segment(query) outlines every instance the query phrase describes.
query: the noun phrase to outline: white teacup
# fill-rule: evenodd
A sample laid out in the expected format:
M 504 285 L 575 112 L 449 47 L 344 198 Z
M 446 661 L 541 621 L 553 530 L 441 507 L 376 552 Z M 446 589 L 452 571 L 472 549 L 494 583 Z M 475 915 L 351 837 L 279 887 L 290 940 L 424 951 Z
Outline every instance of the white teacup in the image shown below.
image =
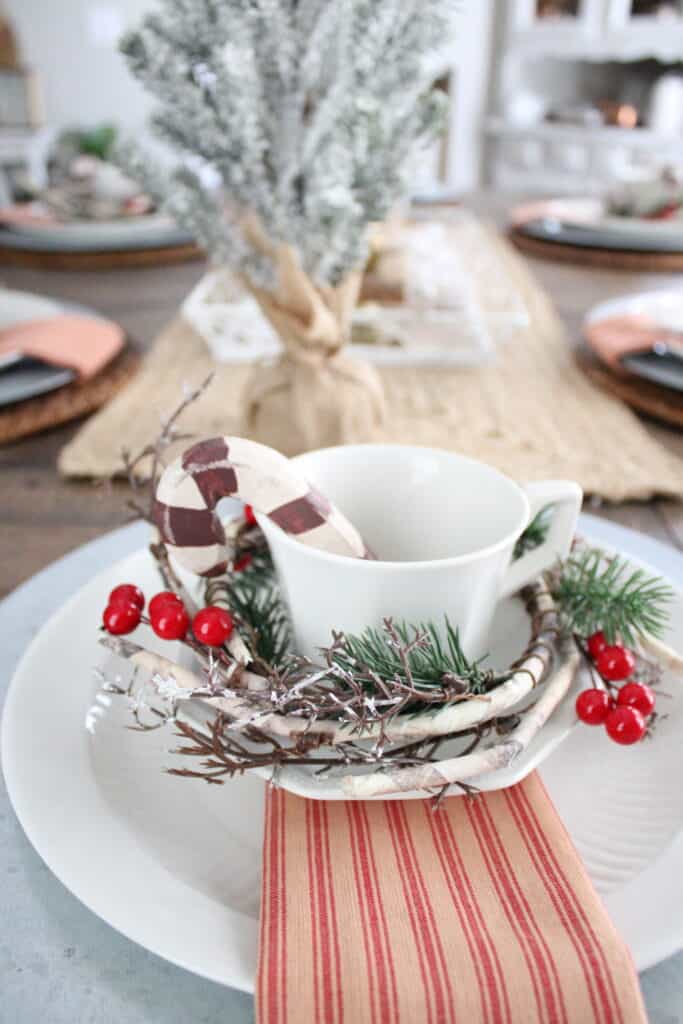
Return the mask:
M 443 450 L 397 445 L 359 445 L 330 448 L 303 454 L 293 460 L 304 476 L 350 519 L 379 560 L 360 560 L 328 553 L 306 546 L 280 529 L 263 515 L 256 517 L 267 538 L 290 611 L 298 652 L 318 661 L 320 648 L 330 645 L 333 630 L 359 634 L 368 626 L 378 627 L 386 617 L 416 625 L 422 623 L 444 624 L 445 617 L 459 629 L 463 649 L 471 659 L 485 654 L 494 609 L 500 599 L 515 592 L 569 552 L 583 495 L 578 484 L 567 481 L 546 481 L 520 486 L 487 464 Z M 546 505 L 554 505 L 553 517 L 546 542 L 512 563 L 515 544 L 535 514 Z

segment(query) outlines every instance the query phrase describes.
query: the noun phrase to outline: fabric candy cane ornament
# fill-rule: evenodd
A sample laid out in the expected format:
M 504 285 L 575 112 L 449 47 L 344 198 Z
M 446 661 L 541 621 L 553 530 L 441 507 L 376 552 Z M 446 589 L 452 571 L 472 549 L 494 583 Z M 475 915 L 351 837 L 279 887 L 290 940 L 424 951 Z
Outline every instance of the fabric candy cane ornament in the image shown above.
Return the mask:
M 223 497 L 236 497 L 267 516 L 277 525 L 304 544 L 329 552 L 357 558 L 373 558 L 354 526 L 326 499 L 311 487 L 284 455 L 264 445 L 241 438 L 216 437 L 197 443 L 166 468 L 158 483 L 155 504 L 155 521 L 170 552 L 184 568 L 200 576 L 215 576 L 225 570 L 230 558 L 230 551 L 223 525 L 216 511 L 217 504 Z

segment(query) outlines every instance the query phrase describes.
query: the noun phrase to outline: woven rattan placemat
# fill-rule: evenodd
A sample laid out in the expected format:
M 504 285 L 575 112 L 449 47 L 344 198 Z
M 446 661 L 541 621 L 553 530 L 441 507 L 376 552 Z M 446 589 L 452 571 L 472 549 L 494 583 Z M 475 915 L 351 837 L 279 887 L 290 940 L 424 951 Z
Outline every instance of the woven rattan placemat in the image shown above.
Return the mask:
M 57 426 L 90 413 L 100 408 L 132 380 L 141 362 L 139 354 L 127 346 L 112 363 L 94 377 L 86 381 L 72 383 L 49 394 L 16 403 L 0 410 L 0 444 L 7 443 Z
M 204 253 L 194 242 L 156 248 L 138 248 L 126 250 L 42 250 L 2 245 L 2 237 L 0 233 L 0 264 L 25 267 L 41 270 L 70 271 L 98 271 L 133 267 L 171 265 L 204 258 Z
M 683 273 L 683 252 L 651 251 L 640 251 L 576 245 L 529 236 L 522 230 L 511 228 L 508 235 L 516 247 L 527 255 L 537 258 L 565 263 L 635 272 L 660 273 Z
M 614 501 L 662 495 L 683 497 L 683 464 L 654 441 L 634 414 L 624 404 L 593 385 L 576 364 L 566 333 L 551 303 L 521 259 L 495 232 L 480 224 L 480 245 L 494 245 L 530 311 L 530 325 L 500 344 L 494 364 L 474 369 L 381 368 L 390 416 L 380 432 L 367 441 L 403 442 L 456 450 L 491 463 L 516 479 L 567 478 L 577 480 L 587 492 Z M 185 385 L 197 385 L 213 367 L 203 340 L 178 318 L 160 335 L 135 380 L 87 424 L 62 452 L 59 465 L 64 475 L 105 477 L 119 470 L 122 445 L 135 453 L 159 433 L 160 418 L 178 405 Z M 217 366 L 215 380 L 200 402 L 189 409 L 182 423 L 186 429 L 202 436 L 240 431 L 240 397 L 251 366 Z
M 683 393 L 651 382 L 640 377 L 616 373 L 590 356 L 580 361 L 582 368 L 591 380 L 607 392 L 617 397 L 633 408 L 670 425 L 683 429 Z

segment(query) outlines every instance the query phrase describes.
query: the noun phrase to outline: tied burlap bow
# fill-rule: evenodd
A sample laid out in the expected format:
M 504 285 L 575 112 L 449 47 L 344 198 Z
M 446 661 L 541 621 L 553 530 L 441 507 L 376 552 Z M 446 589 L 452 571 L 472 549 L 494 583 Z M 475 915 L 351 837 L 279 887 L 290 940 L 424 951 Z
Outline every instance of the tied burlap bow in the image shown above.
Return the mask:
M 336 287 L 315 284 L 302 268 L 295 252 L 290 246 L 282 245 L 272 252 L 277 272 L 277 288 L 273 293 L 246 283 L 284 344 L 284 352 L 276 364 L 255 369 L 245 388 L 244 401 L 245 427 L 249 437 L 277 448 L 288 455 L 320 447 L 370 441 L 385 415 L 383 388 L 379 377 L 373 367 L 348 355 L 345 346 L 349 338 L 351 316 L 358 297 L 361 272 L 352 272 Z

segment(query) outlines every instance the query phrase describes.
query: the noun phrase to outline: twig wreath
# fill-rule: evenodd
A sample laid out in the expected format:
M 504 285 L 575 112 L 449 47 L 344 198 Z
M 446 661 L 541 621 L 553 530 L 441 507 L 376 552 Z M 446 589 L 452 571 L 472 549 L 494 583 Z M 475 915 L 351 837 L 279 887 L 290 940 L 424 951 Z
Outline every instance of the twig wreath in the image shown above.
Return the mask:
M 631 743 L 650 733 L 656 718 L 653 691 L 665 669 L 683 673 L 683 658 L 659 640 L 667 620 L 666 605 L 673 595 L 668 586 L 617 557 L 576 542 L 569 558 L 519 594 L 530 618 L 531 636 L 522 657 L 500 673 L 464 656 L 456 629 L 446 621 L 444 636 L 434 623 L 412 625 L 385 620 L 381 629 L 368 629 L 358 637 L 335 632 L 317 664 L 291 651 L 288 616 L 263 536 L 248 506 L 243 517 L 227 525 L 230 557 L 224 573 L 205 581 L 200 608 L 176 574 L 165 544 L 156 538 L 149 546 L 166 590 L 152 598 L 144 615 L 145 597 L 132 583 L 115 588 L 105 611 L 103 644 L 133 666 L 128 684 L 105 679 L 104 688 L 129 699 L 134 728 L 145 731 L 173 724 L 183 742 L 174 752 L 197 760 L 195 768 L 170 768 L 171 774 L 217 783 L 250 769 L 269 769 L 273 783 L 290 767 L 306 768 L 314 779 L 333 773 L 347 797 L 364 798 L 420 789 L 439 798 L 453 785 L 472 792 L 469 780 L 513 763 L 565 698 L 579 669 L 589 672 L 594 684 L 577 701 L 578 716 L 591 724 L 603 724 L 616 742 Z M 184 437 L 176 426 L 179 416 L 207 387 L 210 379 L 186 398 L 164 425 L 158 439 L 136 456 L 124 455 L 124 467 L 134 490 L 133 513 L 152 522 L 154 496 L 168 446 Z M 152 652 L 125 636 L 141 623 L 150 625 L 158 636 L 178 641 L 191 656 L 193 669 Z M 541 512 L 517 543 L 516 557 L 543 541 L 548 516 Z

